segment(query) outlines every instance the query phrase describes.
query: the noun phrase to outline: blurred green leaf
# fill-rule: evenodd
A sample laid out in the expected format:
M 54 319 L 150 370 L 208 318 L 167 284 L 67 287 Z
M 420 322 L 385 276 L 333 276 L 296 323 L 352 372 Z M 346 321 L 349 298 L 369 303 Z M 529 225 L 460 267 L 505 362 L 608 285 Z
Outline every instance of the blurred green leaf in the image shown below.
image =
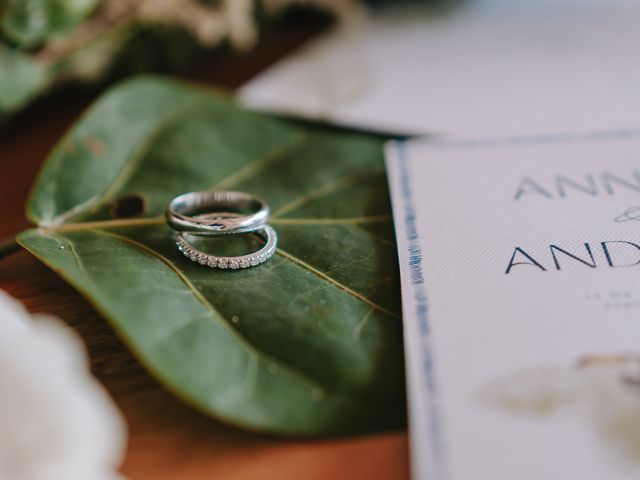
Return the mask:
M 17 241 L 72 284 L 102 313 L 150 372 L 174 393 L 207 414 L 250 429 L 290 435 L 320 435 L 355 432 L 398 426 L 404 419 L 403 367 L 397 265 L 380 138 L 301 126 L 241 110 L 230 101 L 205 90 L 165 80 L 147 78 L 122 83 L 99 100 L 52 152 L 33 188 L 27 215 L 40 227 L 20 234 Z M 238 271 L 216 271 L 191 262 L 177 252 L 172 233 L 161 217 L 168 200 L 182 192 L 209 189 L 236 189 L 264 197 L 272 209 L 272 224 L 280 235 L 278 254 L 261 266 Z M 124 198 L 138 198 L 145 211 L 134 218 L 113 218 L 114 207 Z M 226 238 L 240 248 L 249 236 Z
M 40 45 L 52 39 L 63 35 L 71 31 L 87 17 L 98 4 L 99 0 L 11 0 L 6 3 L 4 11 L 0 19 L 0 29 L 4 37 L 21 48 L 29 48 Z
M 48 81 L 46 72 L 41 66 L 37 64 L 26 54 L 6 47 L 0 44 L 0 117 L 19 109 L 41 93 L 46 86 Z

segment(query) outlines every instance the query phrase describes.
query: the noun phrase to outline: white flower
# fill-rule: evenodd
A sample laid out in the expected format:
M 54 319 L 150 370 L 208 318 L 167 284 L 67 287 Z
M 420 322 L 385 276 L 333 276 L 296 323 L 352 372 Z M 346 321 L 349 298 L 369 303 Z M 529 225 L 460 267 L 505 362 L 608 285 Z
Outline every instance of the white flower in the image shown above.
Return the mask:
M 121 478 L 117 471 L 123 457 L 126 443 L 126 428 L 122 418 L 106 391 L 89 373 L 86 355 L 82 343 L 68 327 L 58 320 L 41 316 L 35 319 L 16 301 L 0 290 L 0 480 L 108 480 Z
M 575 413 L 583 413 L 578 418 L 590 426 L 603 449 L 614 447 L 618 459 L 635 468 L 640 464 L 640 356 L 633 354 L 611 354 L 590 355 L 580 360 L 576 366 L 541 367 L 518 371 L 507 377 L 494 381 L 480 392 L 480 400 L 503 411 L 529 414 L 530 420 L 557 415 L 564 415 L 565 420 Z

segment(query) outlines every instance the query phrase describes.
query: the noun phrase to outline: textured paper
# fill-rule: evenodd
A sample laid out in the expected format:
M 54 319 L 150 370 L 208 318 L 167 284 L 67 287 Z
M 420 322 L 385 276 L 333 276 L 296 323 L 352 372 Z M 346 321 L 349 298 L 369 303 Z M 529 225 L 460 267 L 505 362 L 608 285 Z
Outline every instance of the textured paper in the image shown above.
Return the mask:
M 539 480 L 543 479 L 630 480 L 640 477 L 640 129 L 597 133 L 433 142 L 390 143 L 387 158 L 401 270 L 410 409 L 412 463 L 416 480 Z
M 467 0 L 443 14 L 433 14 L 419 2 L 389 2 L 392 6 L 377 11 L 368 18 L 357 18 L 282 61 L 240 89 L 240 98 L 252 107 L 363 128 L 403 133 L 479 135 L 501 135 L 598 130 L 640 125 L 640 63 L 638 59 L 640 4 L 637 0 Z

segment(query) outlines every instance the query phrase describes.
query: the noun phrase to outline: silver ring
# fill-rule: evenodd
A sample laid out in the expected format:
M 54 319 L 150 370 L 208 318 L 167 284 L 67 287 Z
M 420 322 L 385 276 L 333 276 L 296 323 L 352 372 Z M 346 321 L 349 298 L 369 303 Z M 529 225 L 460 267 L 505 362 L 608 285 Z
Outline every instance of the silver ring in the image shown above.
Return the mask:
M 246 255 L 229 257 L 225 256 L 218 256 L 206 253 L 196 248 L 185 239 L 186 232 L 179 232 L 176 237 L 177 249 L 192 261 L 212 268 L 225 269 L 236 269 L 253 267 L 267 261 L 276 252 L 277 239 L 277 235 L 274 229 L 268 225 L 264 225 L 254 232 L 261 236 L 265 241 L 265 245 L 257 251 Z
M 183 194 L 176 197 L 169 203 L 165 212 L 165 217 L 170 227 L 177 231 L 184 231 L 197 235 L 208 235 L 212 236 L 229 234 L 253 232 L 263 227 L 267 221 L 270 213 L 268 205 L 261 199 L 248 193 L 231 191 L 203 191 Z

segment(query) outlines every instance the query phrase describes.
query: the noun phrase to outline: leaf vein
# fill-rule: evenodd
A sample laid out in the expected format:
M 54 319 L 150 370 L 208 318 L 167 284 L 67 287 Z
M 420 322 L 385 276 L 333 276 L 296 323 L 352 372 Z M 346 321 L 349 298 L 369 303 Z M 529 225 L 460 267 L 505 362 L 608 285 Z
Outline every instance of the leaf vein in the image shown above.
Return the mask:
M 375 309 L 371 308 L 365 314 L 359 321 L 356 325 L 353 332 L 353 336 L 354 340 L 359 340 L 362 331 L 366 325 L 374 310 Z
M 308 140 L 309 136 L 305 134 L 299 134 L 293 143 L 289 143 L 245 165 L 221 180 L 209 188 L 209 190 L 222 190 L 231 188 L 243 181 L 251 178 L 266 167 L 286 158 L 289 153 L 305 144 Z
M 166 221 L 163 216 L 154 217 L 127 219 L 101 220 L 89 222 L 69 223 L 54 227 L 45 226 L 41 227 L 44 230 L 54 232 L 78 231 L 96 229 L 127 227 L 136 227 L 164 225 Z M 310 225 L 353 225 L 371 223 L 379 223 L 389 221 L 392 216 L 386 215 L 377 215 L 357 217 L 332 218 L 328 217 L 308 218 L 271 218 L 270 223 L 274 225 L 295 225 L 299 226 Z
M 295 225 L 299 226 L 308 225 L 354 225 L 366 223 L 378 223 L 390 221 L 392 217 L 386 213 L 381 215 L 376 215 L 356 217 L 333 218 L 329 217 L 307 218 L 272 218 L 269 222 L 275 225 Z
M 195 321 L 209 318 L 209 313 L 206 314 L 186 317 L 185 319 L 179 321 L 174 323 L 168 327 L 164 329 L 159 329 L 153 337 L 156 344 L 161 343 L 169 339 L 174 336 L 178 332 L 183 329 L 194 323 Z
M 361 173 L 357 173 L 342 177 L 313 189 L 298 197 L 281 207 L 277 211 L 273 213 L 272 217 L 278 217 L 295 210 L 312 200 L 317 199 L 339 190 L 353 185 L 367 176 Z
M 326 274 L 295 256 L 294 256 L 278 247 L 277 253 L 303 268 L 309 271 L 324 280 L 370 306 L 386 314 L 396 318 L 401 318 L 398 314 L 375 303 L 363 295 L 330 277 Z
M 76 265 L 79 271 L 89 279 L 89 276 L 83 262 L 77 252 L 74 245 L 70 240 L 65 238 L 58 235 L 52 235 L 51 237 L 63 248 L 65 248 L 65 244 L 69 249 L 69 251 L 73 257 Z

